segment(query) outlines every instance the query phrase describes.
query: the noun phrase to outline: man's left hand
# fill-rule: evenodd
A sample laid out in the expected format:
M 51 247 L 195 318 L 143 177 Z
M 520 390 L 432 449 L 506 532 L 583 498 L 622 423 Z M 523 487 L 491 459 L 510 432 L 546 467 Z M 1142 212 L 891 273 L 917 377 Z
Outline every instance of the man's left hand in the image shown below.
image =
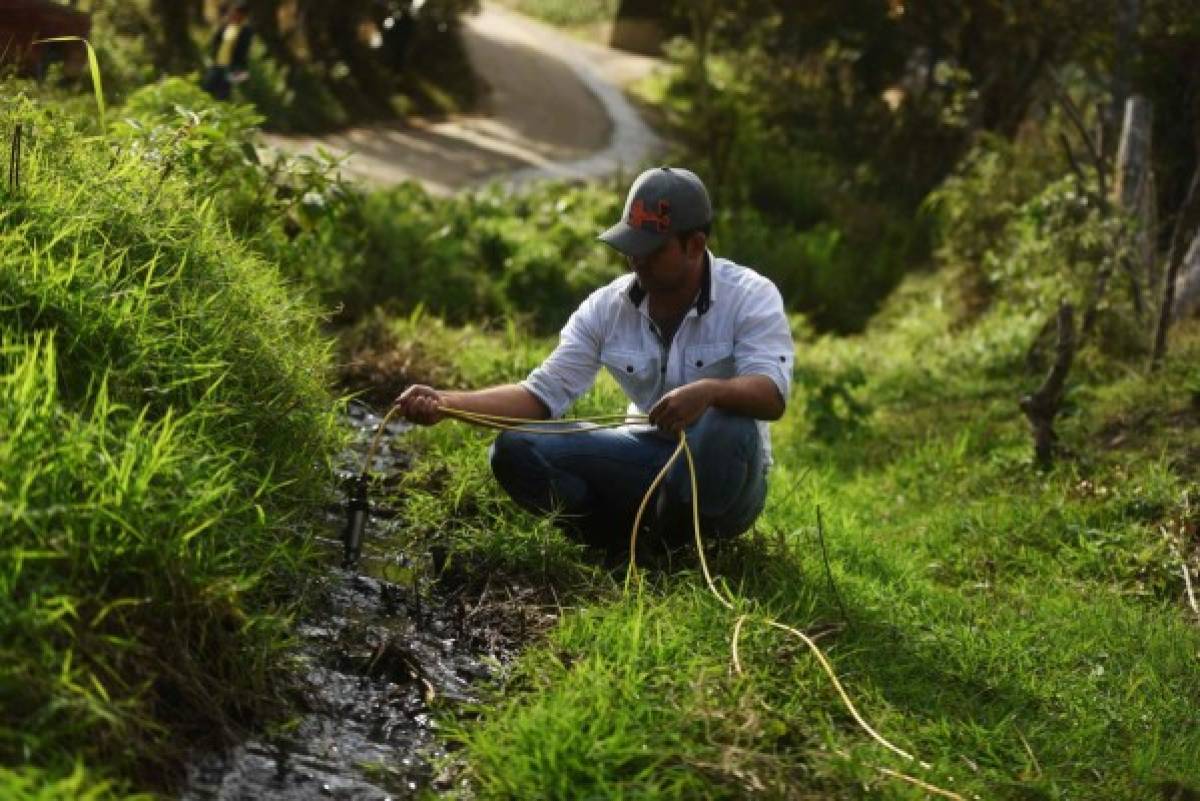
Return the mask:
M 704 379 L 675 389 L 665 394 L 649 412 L 649 422 L 665 432 L 678 433 L 698 420 L 713 403 L 712 385 Z

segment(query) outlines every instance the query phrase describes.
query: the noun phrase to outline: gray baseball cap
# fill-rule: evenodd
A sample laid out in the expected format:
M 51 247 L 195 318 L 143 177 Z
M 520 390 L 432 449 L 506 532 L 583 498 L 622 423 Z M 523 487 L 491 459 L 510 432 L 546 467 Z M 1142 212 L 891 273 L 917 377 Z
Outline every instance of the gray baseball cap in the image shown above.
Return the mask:
M 638 258 L 648 255 L 662 245 L 671 236 L 704 226 L 712 222 L 712 207 L 707 190 L 697 175 L 686 169 L 663 166 L 644 171 L 634 182 L 627 197 L 621 221 L 600 235 L 599 239 L 625 255 Z

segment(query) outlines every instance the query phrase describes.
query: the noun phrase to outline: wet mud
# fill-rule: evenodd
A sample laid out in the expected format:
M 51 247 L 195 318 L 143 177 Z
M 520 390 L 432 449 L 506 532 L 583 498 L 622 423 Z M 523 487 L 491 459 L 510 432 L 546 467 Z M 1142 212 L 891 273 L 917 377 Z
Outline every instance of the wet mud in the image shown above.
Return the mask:
M 512 585 L 502 588 L 503 604 L 488 601 L 500 591 L 484 582 L 482 593 L 471 576 L 443 574 L 440 553 L 401 551 L 403 520 L 383 501 L 408 465 L 408 454 L 392 448 L 389 435 L 375 458 L 370 520 L 359 570 L 340 568 L 345 506 L 334 502 L 325 517 L 331 568 L 317 589 L 318 602 L 298 627 L 296 661 L 301 665 L 303 709 L 273 733 L 256 736 L 224 752 L 200 755 L 193 760 L 181 798 L 190 801 L 341 799 L 347 801 L 403 799 L 453 788 L 462 781 L 449 744 L 439 733 L 438 719 L 445 713 L 466 714 L 478 697 L 478 687 L 511 659 L 531 628 L 528 616 L 540 614 L 519 600 L 530 593 Z M 339 480 L 346 482 L 358 473 L 380 418 L 363 406 L 352 406 L 346 421 L 354 430 L 354 442 L 339 464 Z M 390 424 L 390 435 L 402 434 L 404 424 Z

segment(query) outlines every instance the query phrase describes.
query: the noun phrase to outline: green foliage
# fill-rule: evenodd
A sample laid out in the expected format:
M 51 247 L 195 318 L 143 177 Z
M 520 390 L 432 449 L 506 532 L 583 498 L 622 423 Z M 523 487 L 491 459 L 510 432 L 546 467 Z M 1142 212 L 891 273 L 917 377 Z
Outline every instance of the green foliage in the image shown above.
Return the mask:
M 254 144 L 260 118 L 248 105 L 216 103 L 185 80 L 169 79 L 134 92 L 113 129 L 114 140 L 158 166 L 160 182 L 174 175 L 185 177 L 195 196 L 218 212 L 234 233 L 349 322 L 383 304 L 406 315 L 420 306 L 451 322 L 499 321 L 512 316 L 527 319 L 536 333 L 556 332 L 583 297 L 624 270 L 620 260 L 594 239 L 619 213 L 624 186 L 585 187 L 547 184 L 517 196 L 495 188 L 448 198 L 435 198 L 413 182 L 368 193 L 341 182 L 334 162 L 323 158 L 277 156 L 266 161 Z
M 369 0 L 345 0 L 334 5 L 323 0 L 295 0 L 284 14 L 275 2 L 250 2 L 250 22 L 257 32 L 249 60 L 250 80 L 235 88 L 234 98 L 255 105 L 273 130 L 321 131 L 364 120 L 390 119 L 409 110 L 444 112 L 472 105 L 478 89 L 459 35 L 459 16 L 477 8 L 479 0 L 440 0 L 409 16 L 411 27 L 403 42 L 390 37 L 385 21 L 400 12 L 398 5 Z M 113 98 L 118 100 L 162 75 L 179 75 L 195 84 L 208 63 L 208 49 L 216 20 L 207 17 L 214 9 L 204 3 L 149 0 L 89 0 L 84 4 L 92 15 L 94 37 Z M 375 47 L 362 32 L 371 31 L 380 37 Z
M 313 291 L 345 321 L 357 320 L 381 304 L 404 316 L 419 306 L 454 324 L 521 318 L 536 334 L 557 331 L 584 296 L 625 270 L 619 258 L 594 239 L 619 216 L 627 181 L 621 178 L 589 187 L 545 183 L 516 195 L 496 188 L 444 198 L 434 197 L 413 183 L 366 193 L 338 181 L 330 161 L 301 157 L 263 162 L 254 143 L 260 117 L 246 105 L 216 103 L 186 81 L 172 78 L 133 93 L 113 134 L 120 140 L 130 137 L 169 173 L 185 174 L 199 198 L 210 198 L 235 232 L 288 275 Z M 821 328 L 861 328 L 923 243 L 923 229 L 890 219 L 869 205 L 858 209 L 859 226 L 835 225 L 820 189 L 832 181 L 828 168 L 814 161 L 784 167 L 777 159 L 763 158 L 758 201 L 777 204 L 779 212 L 766 213 L 734 192 L 718 197 L 713 249 L 769 276 L 780 287 L 789 308 L 803 312 Z M 800 229 L 790 219 L 809 222 Z
M 364 196 L 350 211 L 321 229 L 319 237 L 337 255 L 323 262 L 345 264 L 341 276 L 321 276 L 328 301 L 340 303 L 351 320 L 384 302 L 406 314 L 419 305 L 453 323 L 496 321 L 515 316 L 527 319 L 536 333 L 557 331 L 583 297 L 624 270 L 617 257 L 594 240 L 619 214 L 621 199 L 615 185 L 593 188 L 546 184 L 516 196 L 494 189 L 442 199 L 433 197 L 413 183 Z
M 333 88 L 310 66 L 303 63 L 287 66 L 272 56 L 260 42 L 256 42 L 251 49 L 248 80 L 237 87 L 238 97 L 253 105 L 273 130 L 284 132 L 297 131 L 316 131 L 344 127 L 352 121 L 352 114 L 340 104 Z
M 1045 320 L 1051 316 L 1060 300 L 1065 300 L 1084 310 L 1092 301 L 1099 270 L 1118 271 L 1122 260 L 1134 260 L 1134 223 L 1106 210 L 1098 199 L 1098 188 L 1071 172 L 1049 150 L 1055 125 L 1049 122 L 1042 137 L 1028 137 L 1016 145 L 994 138 L 983 138 L 958 168 L 926 201 L 926 208 L 939 228 L 936 258 L 953 277 L 961 321 L 969 322 L 993 305 Z M 1114 354 L 1132 355 L 1145 350 L 1145 336 L 1122 286 L 1114 278 L 1107 293 L 1097 300 L 1097 342 Z
M 351 255 L 343 250 L 346 236 L 362 223 L 358 213 L 364 202 L 362 195 L 344 184 L 336 174 L 336 163 L 330 158 L 274 154 L 268 159 L 258 148 L 257 131 L 262 119 L 249 105 L 217 102 L 191 83 L 175 77 L 141 88 L 129 97 L 121 121 L 113 126 L 112 136 L 118 145 L 129 148 L 158 168 L 160 184 L 173 175 L 185 178 L 194 199 L 218 212 L 233 233 L 291 278 L 303 280 L 308 287 L 331 285 L 331 302 L 338 303 L 343 276 L 338 272 Z
M 805 313 L 821 331 L 860 331 L 885 297 L 928 251 L 927 221 L 907 210 L 870 161 L 850 165 L 779 125 L 777 98 L 755 83 L 754 76 L 773 69 L 773 58 L 758 47 L 706 58 L 705 80 L 695 73 L 696 47 L 678 39 L 667 50 L 678 68 L 670 77 L 644 88 L 653 101 L 664 106 L 670 126 L 685 147 L 680 159 L 698 171 L 711 188 L 718 217 L 714 236 L 721 253 L 767 274 L 780 287 L 790 308 Z
M 95 48 L 106 91 L 111 99 L 119 102 L 132 90 L 154 80 L 156 72 L 149 48 L 149 40 L 138 27 L 145 22 L 137 3 L 93 0 L 88 9 L 92 20 L 91 43 Z
M 15 771 L 0 766 L 0 797 L 29 801 L 127 801 L 151 801 L 151 795 L 131 794 L 119 791 L 108 781 L 98 781 L 81 765 L 77 764 L 70 774 L 50 779 L 43 772 L 27 767 Z
M 813 436 L 824 442 L 833 442 L 857 431 L 864 425 L 871 412 L 870 406 L 859 399 L 855 391 L 866 383 L 866 376 L 859 367 L 850 367 L 830 375 L 811 369 L 797 369 L 796 378 L 805 395 L 803 419 L 810 425 Z
M 328 457 L 339 444 L 327 385 L 328 345 L 317 332 L 317 313 L 282 283 L 276 270 L 231 236 L 226 219 L 186 179 L 188 170 L 228 170 L 223 146 L 197 147 L 181 138 L 168 148 L 155 130 L 122 129 L 111 142 L 81 135 L 71 120 L 19 97 L 0 113 L 0 130 L 19 122 L 34 134 L 26 140 L 21 186 L 0 189 L 0 468 L 0 763 L 28 765 L 28 773 L 0 775 L 0 789 L 26 797 L 109 797 L 103 778 L 158 786 L 172 773 L 186 744 L 257 721 L 282 706 L 280 660 L 297 580 L 314 560 L 306 523 L 324 503 Z M 193 136 L 221 143 L 220 131 L 203 118 L 191 121 Z
M 836 266 L 816 266 L 821 275 L 797 306 L 823 330 L 857 332 L 904 275 L 926 262 L 929 241 L 920 205 L 983 135 L 1014 142 L 1032 130 L 1051 129 L 1037 149 L 1043 154 L 1062 152 L 1058 132 L 1065 132 L 1081 163 L 1087 160 L 1078 132 L 1055 119 L 1061 96 L 1073 96 L 1089 131 L 1103 126 L 1105 144 L 1117 141 L 1120 114 L 1106 111 L 1119 76 L 1132 80 L 1130 90 L 1155 99 L 1155 162 L 1161 218 L 1172 216 L 1183 198 L 1196 158 L 1192 132 L 1196 127 L 1195 81 L 1172 79 L 1182 54 L 1195 50 L 1200 22 L 1192 2 L 1164 0 L 1142 9 L 1125 35 L 1090 3 L 1071 0 L 1046 6 L 1024 0 L 1004 5 L 987 0 L 967 0 L 945 10 L 935 4 L 864 2 L 816 5 L 773 0 L 739 0 L 735 2 L 684 2 L 647 6 L 674 31 L 686 33 L 665 47 L 675 70 L 648 90 L 667 112 L 665 118 L 683 152 L 677 159 L 695 166 L 717 191 L 718 208 L 752 208 L 778 242 L 770 254 L 758 235 L 755 259 L 745 259 L 786 282 L 811 249 L 802 242 L 818 224 L 839 233 Z M 1004 214 L 994 203 L 983 203 L 978 213 Z M 987 295 L 986 281 L 980 280 L 968 295 Z M 1021 258 L 1045 260 L 1055 255 L 1028 251 Z M 997 184 L 1023 179 L 999 175 Z M 1098 120 L 1086 111 L 1101 107 Z

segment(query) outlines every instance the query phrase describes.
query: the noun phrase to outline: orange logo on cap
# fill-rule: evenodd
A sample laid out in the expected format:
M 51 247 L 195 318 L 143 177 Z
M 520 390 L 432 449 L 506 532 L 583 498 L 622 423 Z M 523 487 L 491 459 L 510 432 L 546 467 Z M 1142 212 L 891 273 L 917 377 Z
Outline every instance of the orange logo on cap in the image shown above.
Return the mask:
M 658 213 L 648 212 L 642 199 L 637 199 L 632 205 L 628 223 L 635 228 L 644 229 L 647 223 L 652 223 L 659 233 L 666 233 L 669 229 L 671 223 L 669 213 L 670 205 L 668 201 L 663 200 L 658 202 Z

